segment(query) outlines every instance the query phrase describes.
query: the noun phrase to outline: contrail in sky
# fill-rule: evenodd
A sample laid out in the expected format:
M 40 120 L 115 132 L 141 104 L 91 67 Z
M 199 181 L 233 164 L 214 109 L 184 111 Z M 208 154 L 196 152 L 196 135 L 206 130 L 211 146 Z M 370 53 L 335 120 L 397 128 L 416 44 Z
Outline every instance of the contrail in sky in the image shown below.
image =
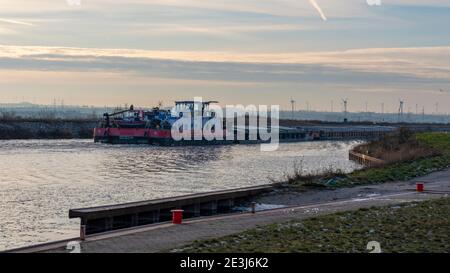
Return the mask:
M 309 0 L 309 1 L 313 7 L 317 10 L 320 15 L 322 19 L 322 20 L 327 21 L 327 18 L 320 7 L 316 1 L 317 0 Z
M 21 25 L 30 26 L 36 26 L 33 24 L 21 21 L 6 19 L 0 18 L 0 23 L 5 23 Z

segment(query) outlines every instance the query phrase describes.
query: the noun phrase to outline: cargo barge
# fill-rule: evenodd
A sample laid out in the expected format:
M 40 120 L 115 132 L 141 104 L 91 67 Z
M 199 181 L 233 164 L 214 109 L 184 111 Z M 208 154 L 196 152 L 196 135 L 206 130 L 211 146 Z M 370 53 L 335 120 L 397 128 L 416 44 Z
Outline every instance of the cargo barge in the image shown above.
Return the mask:
M 227 128 L 227 123 L 224 118 L 221 123 L 223 128 L 221 140 L 207 140 L 203 137 L 203 126 L 216 116 L 209 106 L 218 102 L 208 101 L 200 103 L 193 101 L 177 101 L 174 108 L 170 110 L 161 109 L 157 107 L 150 110 L 135 109 L 132 105 L 129 109 L 112 113 L 105 113 L 102 121 L 94 131 L 94 138 L 95 142 L 114 144 L 141 144 L 164 145 L 212 145 L 235 144 L 254 144 L 266 142 L 259 137 L 258 128 L 250 128 L 247 123 L 243 126 L 237 126 L 236 120 L 231 127 Z M 297 142 L 306 141 L 329 140 L 372 139 L 376 139 L 396 130 L 398 127 L 382 126 L 357 126 L 344 125 L 336 126 L 277 127 L 279 134 L 278 141 L 283 142 Z M 182 118 L 186 118 L 186 113 L 191 118 L 196 114 L 201 118 L 200 126 L 190 126 L 191 139 L 176 140 L 172 134 L 172 128 L 175 123 Z M 256 131 L 256 139 L 249 137 L 252 130 Z M 202 135 L 200 139 L 193 140 L 196 135 Z M 237 135 L 245 135 L 244 139 L 239 139 Z M 267 127 L 271 129 L 269 123 Z

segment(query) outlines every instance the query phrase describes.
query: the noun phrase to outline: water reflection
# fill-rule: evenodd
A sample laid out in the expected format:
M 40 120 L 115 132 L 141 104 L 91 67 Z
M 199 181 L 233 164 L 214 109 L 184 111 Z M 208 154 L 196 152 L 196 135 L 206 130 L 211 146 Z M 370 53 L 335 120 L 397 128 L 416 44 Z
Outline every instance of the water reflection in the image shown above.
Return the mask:
M 348 149 L 356 142 L 316 142 L 283 144 L 277 152 L 261 153 L 258 145 L 190 147 L 116 146 L 97 144 L 85 140 L 45 141 L 32 140 L 28 141 L 0 141 L 0 249 L 60 239 L 70 236 L 76 236 L 78 229 L 78 220 L 69 220 L 66 213 L 71 208 L 110 204 L 224 189 L 256 185 L 269 183 L 269 178 L 279 179 L 287 172 L 292 171 L 293 163 L 303 157 L 304 168 L 312 171 L 332 165 L 347 171 L 354 169 L 355 165 L 347 160 Z

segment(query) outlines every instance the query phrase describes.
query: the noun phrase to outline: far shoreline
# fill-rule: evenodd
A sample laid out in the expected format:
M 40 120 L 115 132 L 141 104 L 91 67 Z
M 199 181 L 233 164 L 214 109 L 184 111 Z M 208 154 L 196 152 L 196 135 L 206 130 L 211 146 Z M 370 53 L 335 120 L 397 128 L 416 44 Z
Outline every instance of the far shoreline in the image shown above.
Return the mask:
M 99 122 L 97 120 L 79 119 L 15 119 L 13 120 L 0 120 L 0 140 L 16 140 L 49 139 L 51 140 L 56 139 L 93 139 L 93 131 Z

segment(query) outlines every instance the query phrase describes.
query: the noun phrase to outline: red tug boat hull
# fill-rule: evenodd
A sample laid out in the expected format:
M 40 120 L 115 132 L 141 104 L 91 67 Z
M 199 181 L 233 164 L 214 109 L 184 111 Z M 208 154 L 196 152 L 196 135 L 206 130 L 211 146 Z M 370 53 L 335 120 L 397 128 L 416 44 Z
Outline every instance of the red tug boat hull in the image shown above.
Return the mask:
M 132 143 L 141 144 L 157 144 L 158 142 L 165 143 L 169 143 L 172 139 L 171 134 L 171 130 L 161 129 L 132 128 L 94 128 L 94 141 L 99 142 L 115 144 L 121 144 L 119 143 L 128 144 Z

